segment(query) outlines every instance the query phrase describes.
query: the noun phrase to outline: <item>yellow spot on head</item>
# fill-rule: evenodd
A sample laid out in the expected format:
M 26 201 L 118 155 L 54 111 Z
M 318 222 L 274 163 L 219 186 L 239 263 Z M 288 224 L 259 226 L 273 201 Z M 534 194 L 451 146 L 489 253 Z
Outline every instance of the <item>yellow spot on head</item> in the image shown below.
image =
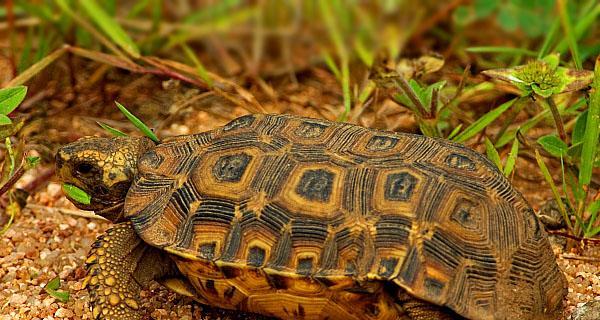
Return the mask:
M 139 305 L 138 304 L 134 299 L 128 298 L 125 300 L 126 305 L 135 310 L 137 310 L 139 309 Z
M 114 286 L 116 283 L 116 279 L 112 276 L 105 278 L 105 284 L 109 286 Z
M 97 260 L 97 256 L 95 255 L 91 255 L 86 259 L 85 263 L 88 264 L 92 264 L 96 262 Z
M 93 315 L 93 318 L 96 319 L 98 318 L 101 312 L 101 310 L 99 306 L 95 306 L 95 308 L 94 306 L 92 311 Z
M 108 297 L 108 301 L 112 306 L 116 306 L 120 302 L 120 298 L 116 294 L 112 294 Z

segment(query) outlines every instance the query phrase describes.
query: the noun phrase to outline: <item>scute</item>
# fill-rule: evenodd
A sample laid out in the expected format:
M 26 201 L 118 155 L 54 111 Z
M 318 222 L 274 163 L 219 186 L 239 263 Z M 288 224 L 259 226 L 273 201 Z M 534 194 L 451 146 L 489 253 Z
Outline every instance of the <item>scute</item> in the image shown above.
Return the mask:
M 179 267 L 210 303 L 228 308 L 238 308 L 241 301 L 254 301 L 265 306 L 273 315 L 284 317 L 300 313 L 300 308 L 284 311 L 272 309 L 269 301 L 278 297 L 292 301 L 311 295 L 318 297 L 306 312 L 314 315 L 347 305 L 355 296 L 332 295 L 330 288 L 350 288 L 358 283 L 394 283 L 416 297 L 451 309 L 462 316 L 479 319 L 504 318 L 525 318 L 540 314 L 551 320 L 564 293 L 565 281 L 555 263 L 547 238 L 525 200 L 490 162 L 475 152 L 454 143 L 419 136 L 376 131 L 352 125 L 284 115 L 248 115 L 234 120 L 225 126 L 206 133 L 172 139 L 142 157 L 137 178 L 126 198 L 125 212 L 144 241 L 174 254 Z M 381 314 L 368 319 L 393 318 L 395 311 L 379 304 Z M 528 298 L 522 300 L 514 292 L 524 293 Z

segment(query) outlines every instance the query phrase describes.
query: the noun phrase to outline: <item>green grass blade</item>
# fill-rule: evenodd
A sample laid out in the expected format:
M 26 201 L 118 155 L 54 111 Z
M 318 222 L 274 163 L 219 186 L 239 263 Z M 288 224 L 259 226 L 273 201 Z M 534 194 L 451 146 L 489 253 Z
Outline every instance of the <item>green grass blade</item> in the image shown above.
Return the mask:
M 538 52 L 537 59 L 540 60 L 547 55 L 550 51 L 550 46 L 554 41 L 557 34 L 560 26 L 560 22 L 559 20 L 555 20 L 546 36 L 542 45 L 542 46 Z
M 577 69 L 580 70 L 582 69 L 582 63 L 580 59 L 579 53 L 579 49 L 572 25 L 570 19 L 567 8 L 567 4 L 566 0 L 558 0 L 558 9 L 560 17 L 561 22 L 571 54 L 573 60 Z
M 202 80 L 208 84 L 208 86 L 212 88 L 213 84 L 213 82 L 208 72 L 196 55 L 188 45 L 182 43 L 182 47 L 184 50 L 185 55 L 193 62 L 196 67 L 198 74 Z
M 595 156 L 598 145 L 598 141 L 600 129 L 600 56 L 596 58 L 594 76 L 594 80 L 592 84 L 592 93 L 591 93 L 585 132 L 583 139 L 583 143 L 581 157 L 581 162 L 579 174 L 579 181 L 581 185 L 588 185 L 590 184 Z
M 482 46 L 480 47 L 470 47 L 466 49 L 467 52 L 480 53 L 504 53 L 516 55 L 524 55 L 533 57 L 538 56 L 536 52 L 527 49 L 519 48 L 508 47 L 490 46 Z
M 456 126 L 448 136 L 447 138 L 448 140 L 452 140 L 460 131 L 461 127 L 462 129 L 462 124 L 458 124 L 460 125 Z
M 560 211 L 566 224 L 567 224 L 569 230 L 573 233 L 573 228 L 569 218 L 565 207 L 557 188 L 549 171 L 538 150 L 536 148 L 535 152 L 536 160 L 545 179 L 549 185 L 556 200 Z
M 341 72 L 338 67 L 333 58 L 328 52 L 324 52 L 322 55 L 325 63 L 334 75 L 338 81 L 341 81 Z
M 0 89 L 0 114 L 7 115 L 13 111 L 24 99 L 26 95 L 27 91 L 27 87 L 23 86 L 17 86 L 15 87 L 9 87 Z
M 128 120 L 134 124 L 141 132 L 156 143 L 157 143 L 161 142 L 151 129 L 147 126 L 138 118 L 126 109 L 123 105 L 116 101 L 115 102 L 115 103 L 121 112 L 126 116 Z
M 66 46 L 53 52 L 36 63 L 31 66 L 26 70 L 10 81 L 4 87 L 9 87 L 13 86 L 22 85 L 60 57 L 67 51 Z
M 519 146 L 519 142 L 517 138 L 515 138 L 505 164 L 503 174 L 508 177 L 512 172 L 514 168 L 518 154 Z
M 464 131 L 457 135 L 453 140 L 460 143 L 464 142 L 483 130 L 483 129 L 497 118 L 504 112 L 510 108 L 519 98 L 515 98 L 511 100 L 490 111 L 467 127 Z
M 140 52 L 138 47 L 122 28 L 120 26 L 95 0 L 81 0 L 80 2 L 85 11 L 100 28 L 118 45 L 124 50 L 129 53 L 133 58 L 140 58 Z
M 576 39 L 579 40 L 585 33 L 589 29 L 592 24 L 597 23 L 597 18 L 600 14 L 600 4 L 597 4 L 593 9 L 588 11 L 584 16 L 577 19 L 577 23 L 574 29 Z M 567 39 L 562 39 L 556 46 L 552 51 L 555 52 L 562 53 L 568 48 L 569 44 Z
M 107 124 L 100 122 L 96 121 L 96 122 L 100 127 L 114 136 L 121 137 L 125 137 L 128 135 L 117 129 L 112 127 Z
M 596 220 L 598 213 L 600 209 L 600 199 L 594 201 L 588 206 L 586 210 L 590 217 L 587 222 L 587 227 L 585 232 L 587 237 Z
M 486 154 L 488 158 L 489 159 L 495 164 L 497 168 L 501 171 L 503 170 L 501 160 L 498 152 L 491 141 L 486 137 L 484 141 L 486 149 Z

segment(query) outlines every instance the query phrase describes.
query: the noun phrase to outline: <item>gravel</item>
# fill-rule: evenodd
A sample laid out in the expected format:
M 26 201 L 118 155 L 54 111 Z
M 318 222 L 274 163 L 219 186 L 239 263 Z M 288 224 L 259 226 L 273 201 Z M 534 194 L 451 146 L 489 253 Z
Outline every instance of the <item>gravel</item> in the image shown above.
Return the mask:
M 93 218 L 78 216 L 82 212 L 76 210 L 63 196 L 58 183 L 50 183 L 45 191 L 35 195 L 28 206 L 4 235 L 0 237 L 0 320 L 77 319 L 90 319 L 89 306 L 89 298 L 86 290 L 82 289 L 82 284 L 85 273 L 83 266 L 88 249 L 95 238 L 109 226 L 108 222 Z M 246 319 L 246 316 L 237 313 L 207 308 L 174 294 L 154 283 L 150 288 L 142 292 L 143 306 L 150 311 L 150 319 Z M 569 283 L 569 292 L 566 299 L 565 320 L 577 308 L 591 301 L 600 301 L 600 257 L 595 261 L 585 261 L 574 259 L 563 259 L 560 247 L 555 247 L 559 265 L 564 272 Z M 56 276 L 61 278 L 61 286 L 59 290 L 69 291 L 70 295 L 68 302 L 62 303 L 44 291 L 45 284 Z M 582 254 L 588 260 L 594 260 L 600 256 L 600 248 L 589 247 Z

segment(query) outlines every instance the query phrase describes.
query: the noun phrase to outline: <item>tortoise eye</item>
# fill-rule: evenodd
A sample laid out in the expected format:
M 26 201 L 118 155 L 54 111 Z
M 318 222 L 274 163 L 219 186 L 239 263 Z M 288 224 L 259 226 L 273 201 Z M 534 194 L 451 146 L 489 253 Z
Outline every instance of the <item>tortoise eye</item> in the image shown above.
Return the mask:
M 81 174 L 86 174 L 90 173 L 93 169 L 93 167 L 91 164 L 87 163 L 81 163 L 77 165 L 75 169 L 76 171 L 77 172 Z

